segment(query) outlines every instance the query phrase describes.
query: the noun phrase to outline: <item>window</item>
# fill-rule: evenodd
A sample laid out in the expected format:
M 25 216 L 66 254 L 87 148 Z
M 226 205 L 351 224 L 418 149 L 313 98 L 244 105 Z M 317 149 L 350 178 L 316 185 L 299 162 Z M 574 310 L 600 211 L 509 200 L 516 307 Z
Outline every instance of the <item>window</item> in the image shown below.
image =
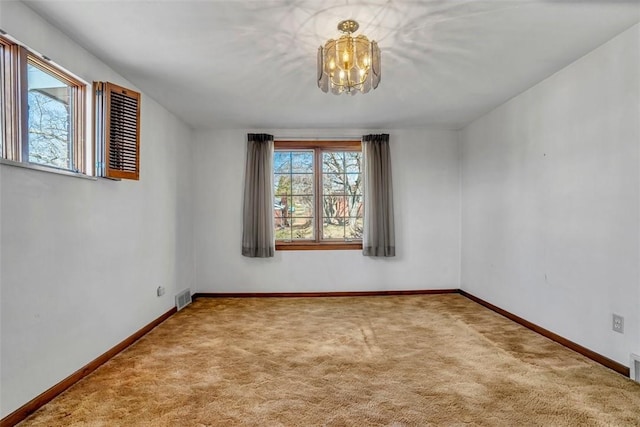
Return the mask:
M 33 164 L 87 174 L 85 116 L 86 84 L 46 59 L 6 38 L 0 37 L 0 78 L 2 82 L 0 96 L 2 103 L 0 114 L 0 134 L 2 145 L 2 157 L 17 162 Z
M 363 215 L 363 179 L 361 171 L 362 155 L 360 141 L 275 141 L 274 168 L 274 219 L 276 243 L 276 249 L 362 249 Z

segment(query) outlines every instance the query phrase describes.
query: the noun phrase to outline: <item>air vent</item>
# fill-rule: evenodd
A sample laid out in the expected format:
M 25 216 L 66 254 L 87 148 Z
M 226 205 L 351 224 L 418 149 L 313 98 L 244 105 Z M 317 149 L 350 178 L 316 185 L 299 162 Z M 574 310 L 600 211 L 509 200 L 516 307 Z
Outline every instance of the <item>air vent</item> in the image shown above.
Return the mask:
M 192 301 L 190 289 L 186 289 L 178 294 L 175 298 L 177 310 L 179 311 L 191 303 Z

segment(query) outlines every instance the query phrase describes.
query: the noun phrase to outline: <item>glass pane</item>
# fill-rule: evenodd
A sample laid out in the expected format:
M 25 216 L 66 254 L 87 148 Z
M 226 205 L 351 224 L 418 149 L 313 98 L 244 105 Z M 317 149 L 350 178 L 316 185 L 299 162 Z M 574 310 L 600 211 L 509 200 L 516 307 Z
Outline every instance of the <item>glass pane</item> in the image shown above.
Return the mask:
M 64 82 L 29 63 L 27 67 L 28 94 L 29 162 L 37 163 L 71 170 L 72 124 L 71 120 L 72 114 L 72 88 Z
M 341 222 L 347 211 L 346 206 L 346 201 L 344 196 L 323 196 L 323 208 L 322 217 L 323 223 L 328 224 L 336 224 L 339 222 Z
M 287 227 L 289 226 L 290 212 L 290 196 L 282 195 L 284 196 L 276 196 L 274 202 L 274 222 L 276 229 Z
M 292 152 L 291 160 L 292 168 L 292 172 L 300 172 L 313 173 L 313 152 L 305 151 L 307 152 Z
M 344 173 L 344 152 L 323 152 L 322 163 L 323 172 L 340 173 Z
M 341 174 L 323 174 L 323 194 L 328 195 L 345 194 L 345 175 Z
M 313 174 L 292 174 L 292 194 L 297 195 L 313 195 Z
M 362 194 L 362 178 L 361 174 L 357 173 L 346 173 L 347 185 L 347 194 Z
M 361 172 L 361 164 L 362 152 L 345 152 L 345 165 L 347 173 L 353 173 L 353 172 L 357 173 Z
M 287 174 L 283 174 L 276 173 L 274 176 L 274 195 L 278 196 L 283 195 L 291 195 L 292 188 L 291 187 L 291 175 Z
M 313 217 L 314 192 L 313 183 L 313 151 L 283 151 L 277 150 L 274 155 L 274 219 L 276 240 L 314 240 Z
M 287 151 L 275 151 L 274 156 L 274 173 L 287 173 L 291 171 L 291 152 Z
M 289 212 L 292 217 L 313 217 L 313 196 L 308 195 L 306 196 L 293 196 L 291 205 L 289 207 Z
M 363 231 L 363 217 L 357 218 L 346 218 L 345 223 L 345 239 L 361 240 Z
M 293 218 L 292 228 L 293 240 L 313 239 L 314 234 L 313 225 L 313 218 Z
M 281 222 L 276 217 L 275 232 L 275 240 L 292 240 L 292 229 L 289 223 Z
M 346 196 L 346 205 L 347 203 L 346 211 L 344 216 L 356 217 L 363 216 L 363 196 L 352 195 L 354 196 Z
M 323 239 L 335 239 L 344 240 L 345 232 L 344 222 L 334 223 L 329 224 L 323 223 L 323 227 L 322 236 Z

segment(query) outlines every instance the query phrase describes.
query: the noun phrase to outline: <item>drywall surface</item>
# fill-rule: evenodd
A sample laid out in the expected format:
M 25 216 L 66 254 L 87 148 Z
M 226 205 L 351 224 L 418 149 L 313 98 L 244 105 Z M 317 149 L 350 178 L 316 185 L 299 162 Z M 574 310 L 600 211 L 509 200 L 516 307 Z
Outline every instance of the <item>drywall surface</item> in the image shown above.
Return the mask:
M 458 288 L 459 272 L 459 182 L 458 141 L 454 131 L 404 130 L 390 132 L 393 178 L 397 257 L 388 259 L 364 257 L 361 251 L 346 250 L 330 251 L 277 251 L 275 257 L 267 259 L 254 259 L 241 256 L 243 179 L 244 174 L 247 132 L 235 130 L 199 131 L 195 137 L 195 203 L 194 220 L 196 251 L 196 283 L 199 292 L 311 292 Z M 362 134 L 379 132 L 359 130 L 326 131 L 265 130 L 277 137 L 308 137 L 323 138 L 340 136 L 360 138 Z
M 639 61 L 639 29 L 636 25 L 537 85 L 466 127 L 461 133 L 462 151 L 462 289 L 621 363 L 628 365 L 630 352 L 640 350 L 639 211 L 640 72 Z M 621 334 L 612 331 L 612 312 L 625 316 L 625 333 Z
M 1 414 L 5 416 L 74 372 L 173 307 L 176 292 L 193 284 L 193 252 L 191 218 L 190 129 L 143 93 L 141 104 L 141 181 L 88 180 L 0 164 L 0 206 L 1 376 Z M 20 2 L 1 2 L 0 27 L 17 39 L 88 81 L 105 80 L 133 88 L 128 82 L 49 25 Z M 158 285 L 167 288 L 164 297 L 155 296 Z

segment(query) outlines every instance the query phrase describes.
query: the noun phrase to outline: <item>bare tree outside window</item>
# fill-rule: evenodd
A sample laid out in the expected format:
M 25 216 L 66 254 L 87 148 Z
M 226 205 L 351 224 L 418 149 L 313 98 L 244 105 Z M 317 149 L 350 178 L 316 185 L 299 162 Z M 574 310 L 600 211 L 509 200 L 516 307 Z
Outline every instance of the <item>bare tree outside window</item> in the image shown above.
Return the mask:
M 30 162 L 67 169 L 71 169 L 71 119 L 72 115 L 70 102 L 71 96 L 71 88 L 65 83 L 29 63 L 28 68 L 28 134 L 29 138 L 28 151 Z
M 276 240 L 306 240 L 314 238 L 314 204 L 313 173 L 314 155 L 313 151 L 276 151 L 274 158 L 274 191 L 275 199 L 274 204 L 275 228 Z
M 343 148 L 334 149 L 322 146 L 306 150 L 277 148 L 274 157 L 274 217 L 276 240 L 287 242 L 299 241 L 322 242 L 346 242 L 361 241 L 363 233 L 363 180 L 361 172 L 362 152 L 358 149 Z
M 322 158 L 323 202 L 323 238 L 336 238 L 349 240 L 362 238 L 363 225 L 362 218 L 363 201 L 362 194 L 362 178 L 360 170 L 362 156 L 360 152 L 338 151 L 325 151 Z

